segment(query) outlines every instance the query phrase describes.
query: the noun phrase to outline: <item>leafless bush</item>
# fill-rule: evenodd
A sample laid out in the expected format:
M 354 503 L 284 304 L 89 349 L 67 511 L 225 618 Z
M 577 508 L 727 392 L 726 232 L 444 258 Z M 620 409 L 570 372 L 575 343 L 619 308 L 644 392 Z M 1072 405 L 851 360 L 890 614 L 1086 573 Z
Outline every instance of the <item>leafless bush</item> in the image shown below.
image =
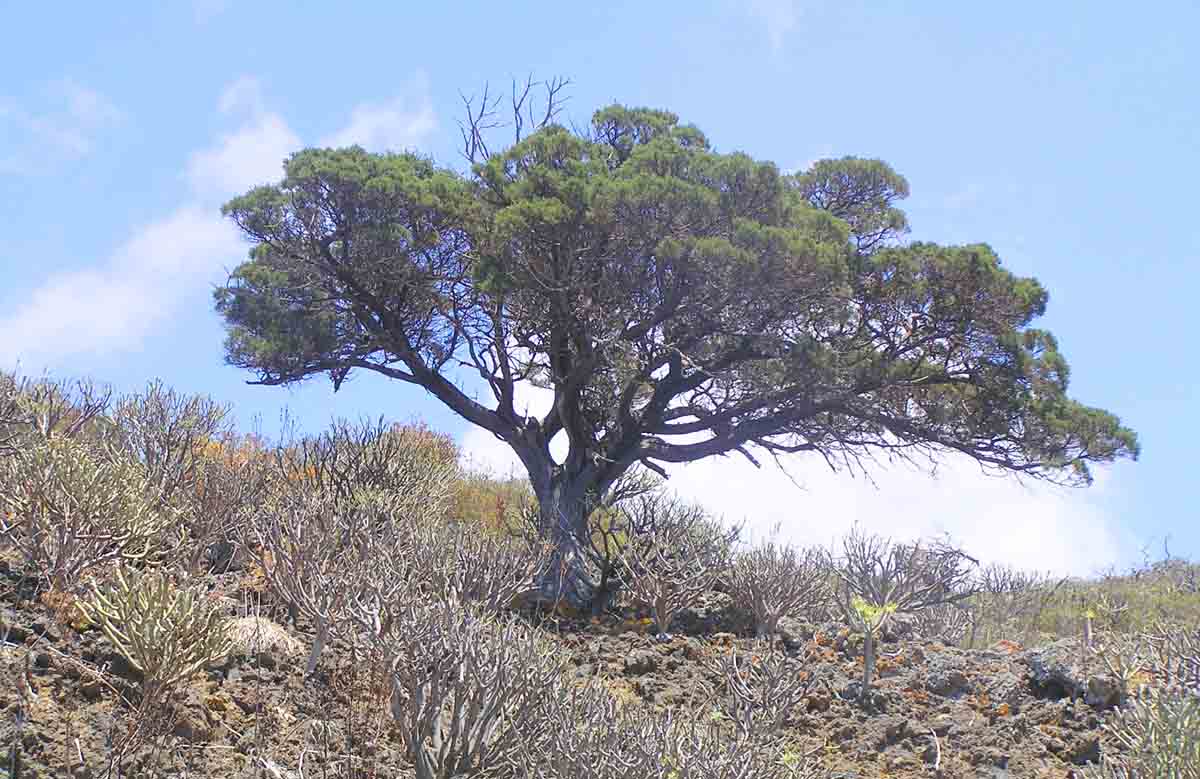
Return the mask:
M 195 589 L 177 589 L 166 574 L 156 570 L 128 574 L 118 566 L 111 586 L 101 588 L 91 584 L 91 598 L 79 602 L 80 609 L 89 620 L 97 624 L 122 655 L 144 675 L 144 698 L 154 699 L 166 694 L 174 685 L 187 679 L 207 665 L 224 657 L 232 646 L 224 617 Z
M 270 493 L 274 471 L 253 438 L 238 439 L 232 436 L 223 440 L 211 441 L 193 483 L 179 502 L 179 529 L 182 535 L 177 546 L 179 563 L 188 571 L 194 574 L 209 570 L 221 570 L 233 564 L 238 555 L 245 555 L 254 513 Z
M 725 719 L 682 717 L 672 710 L 661 712 L 647 706 L 618 704 L 598 683 L 566 683 L 559 678 L 555 692 L 541 699 L 527 738 L 523 738 L 505 768 L 496 772 L 499 776 L 535 779 L 805 779 L 820 775 L 810 757 L 790 748 L 789 744 L 776 739 L 760 740 L 730 733 Z
M 45 439 L 57 436 L 74 437 L 94 426 L 108 408 L 111 400 L 111 390 L 87 380 L 62 380 L 18 378 L 14 375 L 7 375 L 0 386 L 0 445 L 6 445 L 2 453 L 13 453 L 19 449 L 18 443 L 34 436 Z
M 970 613 L 970 629 L 967 639 L 967 647 L 987 646 L 1001 639 L 1027 640 L 1034 632 L 1048 606 L 1067 583 L 1067 578 L 1055 580 L 1046 575 L 1021 571 L 1003 565 L 993 564 L 981 569 L 977 577 L 976 594 L 962 604 Z
M 182 492 L 192 492 L 201 474 L 206 444 L 226 439 L 232 432 L 228 422 L 229 410 L 205 396 L 180 394 L 156 380 L 149 383 L 144 391 L 119 398 L 111 414 L 112 424 L 107 428 L 105 437 L 108 444 L 126 456 L 139 462 L 145 471 L 147 484 L 155 498 L 168 505 Z
M 630 535 L 620 552 L 622 563 L 627 571 L 629 594 L 638 605 L 652 610 L 660 635 L 666 634 L 676 613 L 694 602 L 698 596 L 710 589 L 727 568 L 739 529 L 729 529 L 707 515 L 703 508 L 686 504 L 671 496 L 655 493 L 638 497 L 626 510 L 643 516 L 639 524 L 649 531 Z
M 974 593 L 971 571 L 974 560 L 945 542 L 899 544 L 877 536 L 868 536 L 854 530 L 843 541 L 843 552 L 835 567 L 840 581 L 836 589 L 836 602 L 847 619 L 861 631 L 864 637 L 864 673 L 860 694 L 865 698 L 868 694 L 875 667 L 875 640 L 878 633 L 895 613 L 916 613 L 935 606 L 960 602 Z
M 567 659 L 553 650 L 533 629 L 513 619 L 500 619 L 451 599 L 432 602 L 392 601 L 363 608 L 358 614 L 362 628 L 372 633 L 390 686 L 389 707 L 418 779 L 439 779 L 490 772 L 515 761 L 524 741 L 543 728 L 546 698 L 559 692 Z
M 319 436 L 302 438 L 277 450 L 276 458 L 279 469 L 286 480 L 332 495 L 338 501 L 349 500 L 360 490 L 379 490 L 407 499 L 409 508 L 428 516 L 445 507 L 450 499 L 450 488 L 457 471 L 457 452 L 451 440 L 423 428 L 384 424 L 381 420 L 352 423 L 340 420 L 334 422 L 329 430 Z
M 826 556 L 818 550 L 803 551 L 772 540 L 755 548 L 737 555 L 727 576 L 729 591 L 736 606 L 754 615 L 756 632 L 759 638 L 774 638 L 781 617 L 802 613 L 812 616 L 813 612 L 823 611 L 828 597 Z
M 0 371 L 0 457 L 18 452 L 17 444 L 22 431 L 22 424 L 25 418 L 22 405 L 23 382 L 13 373 Z
M 294 614 L 302 614 L 312 622 L 314 636 L 305 672 L 312 673 L 331 634 L 348 618 L 348 609 L 362 588 L 381 581 L 405 582 L 409 576 L 404 540 L 413 537 L 398 525 L 402 521 L 386 498 L 377 494 L 360 493 L 351 501 L 339 501 L 330 495 L 306 494 L 274 500 L 257 513 L 255 526 L 260 540 L 256 552 L 270 589 L 289 605 Z
M 540 571 L 546 556 L 544 548 L 530 540 L 486 534 L 478 528 L 459 523 L 443 523 L 434 521 L 409 525 L 413 537 L 404 544 L 410 551 L 409 563 L 412 576 L 420 588 L 432 597 L 443 598 L 455 597 L 493 612 L 509 607 L 531 587 L 535 574 Z
M 1160 577 L 1167 582 L 1178 592 L 1190 594 L 1200 593 L 1200 565 L 1183 559 L 1170 556 L 1168 550 L 1166 558 L 1153 564 L 1149 569 L 1148 573 Z
M 770 644 L 765 643 L 748 651 L 731 650 L 710 660 L 709 664 L 722 680 L 727 696 L 722 712 L 734 725 L 740 737 L 760 741 L 776 739 L 791 714 L 801 706 L 818 681 L 817 677 L 781 652 L 775 652 Z
M 669 717 L 658 720 L 657 735 L 661 744 L 658 770 L 650 774 L 658 779 L 704 779 L 708 777 L 719 779 L 814 779 L 825 774 L 811 757 L 776 741 L 762 741 L 741 737 L 729 738 L 719 723 L 702 723 L 695 720 L 674 721 Z
M 971 633 L 975 626 L 975 614 L 962 602 L 934 605 L 913 614 L 917 634 L 923 638 L 935 640 L 950 645 L 959 646 L 968 644 Z
M 0 534 L 18 549 L 32 570 L 49 581 L 54 590 L 67 591 L 74 587 L 80 574 L 87 569 L 114 560 L 144 560 L 158 552 L 167 515 L 145 500 L 145 474 L 136 463 L 99 457 L 84 442 L 58 435 L 24 449 L 17 455 L 0 460 Z
M 1160 622 L 1144 637 L 1152 649 L 1151 670 L 1159 687 L 1172 692 L 1187 693 L 1200 698 L 1200 628 L 1183 626 Z

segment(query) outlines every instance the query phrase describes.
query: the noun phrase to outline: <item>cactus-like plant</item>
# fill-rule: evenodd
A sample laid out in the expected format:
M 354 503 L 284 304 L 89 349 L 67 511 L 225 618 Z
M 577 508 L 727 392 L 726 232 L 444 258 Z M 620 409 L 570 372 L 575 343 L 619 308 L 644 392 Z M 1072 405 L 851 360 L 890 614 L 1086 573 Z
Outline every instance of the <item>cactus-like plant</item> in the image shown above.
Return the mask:
M 120 560 L 144 560 L 159 551 L 162 531 L 170 516 L 146 500 L 146 482 L 141 467 L 133 461 L 104 458 L 83 442 L 63 435 L 44 438 L 14 456 L 0 459 L 0 535 L 15 546 L 38 576 L 48 579 L 53 589 L 66 592 L 75 586 L 81 572 L 100 564 Z
M 124 657 L 143 674 L 143 688 L 148 699 L 163 693 L 208 665 L 223 658 L 232 646 L 225 618 L 194 589 L 176 588 L 165 573 L 157 570 L 129 573 L 118 566 L 112 583 L 106 587 L 91 586 L 91 598 L 80 601 L 79 606 L 87 618 L 98 626 Z
M 256 554 L 271 590 L 288 605 L 294 618 L 302 613 L 313 626 L 314 635 L 305 673 L 313 673 L 325 645 L 347 619 L 350 603 L 374 583 L 385 583 L 388 588 L 411 578 L 411 556 L 406 552 L 414 537 L 411 525 L 419 525 L 423 517 L 400 513 L 389 495 L 376 491 L 359 492 L 352 498 L 341 499 L 327 492 L 303 493 L 264 505 L 255 519 L 259 542 Z
M 732 722 L 740 737 L 766 742 L 778 737 L 788 717 L 803 704 L 810 692 L 819 682 L 819 677 L 809 671 L 801 670 L 799 662 L 792 660 L 782 652 L 773 651 L 771 644 L 765 642 L 747 652 L 730 651 L 720 654 L 708 661 L 709 668 L 722 679 L 727 695 L 725 702 L 717 711 Z
M 1170 777 L 1174 779 L 1200 779 L 1200 697 L 1168 691 L 1146 691 L 1104 727 L 1106 739 L 1122 748 L 1124 755 L 1103 757 L 1099 766 L 1090 769 L 1089 779 L 1135 779 L 1139 777 Z
M 457 453 L 452 440 L 423 428 L 386 424 L 381 420 L 364 420 L 354 423 L 338 420 L 322 435 L 301 438 L 279 448 L 276 453 L 276 463 L 285 480 L 328 495 L 341 504 L 364 491 L 383 491 L 405 504 L 397 509 L 419 511 L 424 517 L 441 513 L 450 502 L 453 479 L 458 474 Z
M 121 397 L 116 403 L 112 413 L 112 424 L 106 428 L 104 437 L 107 444 L 122 455 L 141 464 L 151 496 L 165 504 L 170 503 L 181 493 L 191 492 L 202 473 L 204 443 L 231 435 L 232 431 L 228 421 L 229 409 L 202 395 L 184 396 L 156 380 L 149 383 L 143 392 Z
M 445 598 L 453 594 L 463 600 L 493 612 L 509 607 L 522 595 L 531 589 L 530 582 L 543 563 L 544 551 L 534 541 L 486 534 L 480 528 L 459 523 L 426 522 L 411 525 L 412 536 L 409 544 L 412 574 L 420 588 L 432 597 Z
M 86 431 L 93 431 L 110 404 L 111 390 L 86 380 L 70 381 L 34 380 L 7 372 L 0 372 L 0 457 L 15 454 L 34 441 L 60 436 L 74 437 Z
M 544 721 L 543 711 L 546 698 L 557 693 L 568 662 L 535 631 L 515 618 L 498 618 L 451 598 L 433 603 L 379 600 L 360 614 L 360 624 L 371 632 L 390 688 L 390 709 L 418 779 L 441 779 L 489 772 L 511 760 Z M 379 607 L 389 612 L 380 620 Z

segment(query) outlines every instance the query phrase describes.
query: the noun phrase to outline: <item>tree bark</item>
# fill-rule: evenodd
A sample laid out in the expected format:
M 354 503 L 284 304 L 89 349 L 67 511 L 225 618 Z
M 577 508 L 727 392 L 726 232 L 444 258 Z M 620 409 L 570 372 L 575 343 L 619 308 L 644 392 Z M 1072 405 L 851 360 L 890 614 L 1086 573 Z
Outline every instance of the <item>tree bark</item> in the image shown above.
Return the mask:
M 874 674 L 876 659 L 876 642 L 874 629 L 868 627 L 864 637 L 864 666 L 860 696 L 860 701 L 869 701 L 870 687 Z
M 599 587 L 590 570 L 588 552 L 588 521 L 590 506 L 586 491 L 560 478 L 556 478 L 539 490 L 535 484 L 535 493 L 539 502 L 539 534 L 552 548 L 545 567 L 535 582 L 538 600 L 545 605 L 564 606 L 581 611 L 590 611 L 599 592 Z

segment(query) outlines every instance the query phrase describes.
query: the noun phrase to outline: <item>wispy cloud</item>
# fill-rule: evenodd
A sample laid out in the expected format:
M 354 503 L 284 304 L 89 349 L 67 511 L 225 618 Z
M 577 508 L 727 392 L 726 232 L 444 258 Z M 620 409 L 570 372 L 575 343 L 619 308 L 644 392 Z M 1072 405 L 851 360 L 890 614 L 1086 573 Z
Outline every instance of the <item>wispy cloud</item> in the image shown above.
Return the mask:
M 780 51 L 784 46 L 788 37 L 798 26 L 802 12 L 799 0 L 748 0 L 743 7 L 764 27 L 773 50 Z
M 282 115 L 268 110 L 260 82 L 248 77 L 233 82 L 221 93 L 216 110 L 239 123 L 211 144 L 188 155 L 181 173 L 189 188 L 186 197 L 169 215 L 134 231 L 131 237 L 100 263 L 52 275 L 20 301 L 0 307 L 9 314 L 0 318 L 0 367 L 21 363 L 27 371 L 51 368 L 76 355 L 105 355 L 136 350 L 154 333 L 161 332 L 182 299 L 222 279 L 224 270 L 244 257 L 245 246 L 235 228 L 219 215 L 219 203 L 256 185 L 280 179 L 282 161 L 303 143 Z M 409 146 L 418 144 L 436 124 L 427 98 L 418 97 L 357 106 L 335 136 L 369 146 Z M 115 113 L 97 94 L 80 88 L 61 92 L 68 98 L 64 113 L 81 123 L 111 121 Z M 0 119 L 8 105 L 0 102 Z
M 213 210 L 187 206 L 137 231 L 101 265 L 55 275 L 34 290 L 24 302 L 0 321 L 0 365 L 22 364 L 25 369 L 37 371 L 79 354 L 112 354 L 136 350 L 145 335 L 158 329 L 181 294 L 190 288 L 212 281 L 213 272 L 245 250 L 237 234 Z
M 437 127 L 436 118 L 429 95 L 427 81 L 423 76 L 417 76 L 401 94 L 383 102 L 361 104 L 353 109 L 348 123 L 342 128 L 323 139 L 319 145 L 334 147 L 358 145 L 373 151 L 398 151 L 415 148 L 424 143 Z
M 281 116 L 268 113 L 253 118 L 246 124 L 221 138 L 220 142 L 211 148 L 199 151 L 192 155 L 187 164 L 186 177 L 196 193 L 203 198 L 221 199 L 246 190 L 254 186 L 278 180 L 282 174 L 282 163 L 287 155 L 301 146 L 301 141 Z
M 300 142 L 278 115 L 257 116 L 189 159 L 185 173 L 191 186 L 189 198 L 166 217 L 141 227 L 102 263 L 49 277 L 0 322 L 0 365 L 20 362 L 29 368 L 52 367 L 54 363 L 80 354 L 111 354 L 136 350 L 147 335 L 158 330 L 180 299 L 190 291 L 219 280 L 219 273 L 245 251 L 237 231 L 218 214 L 217 202 L 257 182 L 279 177 L 279 161 Z
M 193 15 L 197 23 L 204 24 L 208 22 L 227 11 L 232 4 L 232 0 L 192 0 L 192 7 Z
M 52 169 L 54 165 L 83 158 L 92 152 L 100 136 L 124 120 L 124 113 L 106 96 L 71 79 L 61 79 L 47 85 L 36 105 L 31 106 L 0 94 L 0 170 L 12 173 L 30 174 Z

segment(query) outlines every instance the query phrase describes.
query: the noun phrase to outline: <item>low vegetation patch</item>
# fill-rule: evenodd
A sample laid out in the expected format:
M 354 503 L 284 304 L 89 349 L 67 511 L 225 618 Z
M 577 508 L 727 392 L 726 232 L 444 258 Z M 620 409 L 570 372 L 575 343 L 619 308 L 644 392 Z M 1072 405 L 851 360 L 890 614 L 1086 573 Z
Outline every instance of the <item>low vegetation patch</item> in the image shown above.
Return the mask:
M 901 541 L 852 533 L 835 549 L 795 549 L 777 536 L 746 546 L 733 529 L 641 475 L 593 513 L 581 558 L 606 595 L 600 607 L 585 611 L 535 598 L 550 550 L 535 533 L 542 514 L 521 484 L 462 469 L 452 442 L 419 426 L 337 422 L 324 434 L 270 443 L 236 434 L 211 403 L 150 385 L 144 394 L 115 401 L 91 385 L 37 384 L 6 376 L 3 397 L 0 577 L 0 737 L 8 776 L 460 777 L 619 778 L 882 776 L 1195 776 L 1200 669 L 1196 565 L 1170 557 L 1126 573 L 1072 581 L 980 565 L 946 539 Z

